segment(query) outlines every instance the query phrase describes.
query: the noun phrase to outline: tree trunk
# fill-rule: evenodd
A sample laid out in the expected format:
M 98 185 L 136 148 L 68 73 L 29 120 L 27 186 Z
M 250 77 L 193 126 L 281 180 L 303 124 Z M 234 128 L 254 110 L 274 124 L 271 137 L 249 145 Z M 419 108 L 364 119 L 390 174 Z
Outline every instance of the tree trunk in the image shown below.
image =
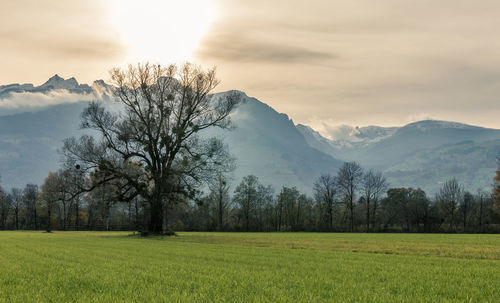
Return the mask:
M 87 229 L 90 230 L 91 228 L 93 212 L 92 211 L 92 207 L 88 206 L 88 212 L 87 225 Z
M 47 208 L 48 223 L 47 224 L 47 231 L 50 231 L 51 229 L 51 208 L 50 203 Z
M 351 225 L 350 227 L 350 231 L 353 232 L 354 228 L 354 211 L 353 202 L 353 198 L 351 195 L 350 200 L 350 221 Z
M 63 203 L 63 230 L 66 230 L 66 218 L 67 220 L 66 211 L 66 205 L 67 204 Z
M 34 202 L 34 224 L 35 230 L 38 230 L 37 213 L 36 208 L 36 202 Z
M 224 209 L 224 200 L 223 202 L 224 197 L 224 193 L 220 188 L 219 190 L 219 227 L 219 231 L 222 231 L 223 227 L 223 223 Z
M 168 211 L 167 202 L 164 202 L 162 206 L 162 233 L 166 234 L 169 230 L 168 229 L 168 219 L 167 214 L 168 216 Z
M 464 204 L 464 211 L 463 226 L 463 230 L 465 233 L 466 229 L 467 213 L 467 211 L 466 204 Z
M 150 217 L 149 232 L 158 234 L 162 232 L 163 218 L 163 213 L 161 200 L 157 199 L 153 200 L 155 201 L 151 201 L 151 210 Z
M 370 230 L 370 201 L 369 197 L 367 197 L 366 202 L 367 203 L 366 210 L 366 231 L 369 232 Z
M 131 229 L 132 227 L 132 215 L 131 211 L 132 207 L 132 201 L 129 201 L 128 204 L 128 229 Z
M 483 230 L 482 226 L 483 224 L 482 220 L 483 214 L 483 199 L 481 195 L 480 197 L 480 207 L 479 224 L 480 229 L 481 233 Z
M 79 228 L 79 202 L 77 197 L 76 200 L 77 198 L 75 206 L 76 210 L 75 223 L 75 230 L 78 230 Z
M 300 224 L 300 216 L 301 208 L 301 204 L 299 201 L 297 204 L 297 213 L 295 225 L 295 231 L 299 229 L 298 228 Z
M 139 228 L 139 218 L 138 201 L 136 197 L 135 200 L 135 229 L 138 230 Z
M 373 228 L 376 232 L 376 212 L 378 205 L 377 200 L 376 198 L 373 202 L 373 215 L 371 221 L 372 219 L 372 230 Z

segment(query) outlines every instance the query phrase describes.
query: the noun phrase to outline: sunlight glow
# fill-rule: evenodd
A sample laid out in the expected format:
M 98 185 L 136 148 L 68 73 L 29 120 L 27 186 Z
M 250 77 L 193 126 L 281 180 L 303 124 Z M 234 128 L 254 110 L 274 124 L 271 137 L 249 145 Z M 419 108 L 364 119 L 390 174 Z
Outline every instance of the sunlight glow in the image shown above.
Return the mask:
M 213 0 L 113 0 L 111 10 L 112 24 L 118 33 L 120 39 L 127 47 L 128 60 L 132 62 L 141 61 L 151 61 L 157 63 L 180 63 L 191 60 L 193 53 L 199 45 L 200 41 L 216 18 L 216 8 Z

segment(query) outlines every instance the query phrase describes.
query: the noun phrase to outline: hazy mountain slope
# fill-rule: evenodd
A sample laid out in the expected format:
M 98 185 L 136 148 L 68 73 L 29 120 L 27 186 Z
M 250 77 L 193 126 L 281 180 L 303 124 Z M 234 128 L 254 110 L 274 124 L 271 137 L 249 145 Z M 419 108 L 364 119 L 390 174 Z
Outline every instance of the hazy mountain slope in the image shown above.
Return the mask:
M 287 115 L 278 113 L 270 107 L 254 98 L 249 97 L 242 93 L 243 102 L 231 116 L 236 129 L 229 131 L 212 130 L 210 134 L 222 138 L 228 145 L 232 154 L 237 158 L 237 168 L 234 175 L 237 181 L 247 174 L 255 174 L 264 184 L 273 184 L 278 191 L 282 185 L 295 186 L 306 192 L 311 192 L 314 180 L 322 173 L 333 173 L 340 166 L 341 162 L 309 146 L 304 137 L 296 128 Z
M 236 128 L 230 132 L 217 129 L 210 130 L 206 135 L 221 137 L 229 147 L 230 151 L 237 159 L 237 168 L 234 174 L 234 182 L 239 182 L 244 175 L 253 174 L 259 177 L 263 183 L 274 185 L 278 191 L 282 185 L 295 186 L 304 191 L 311 192 L 314 180 L 321 172 L 333 172 L 340 166 L 341 162 L 309 146 L 303 137 L 286 115 L 278 113 L 268 106 L 253 98 L 248 97 L 242 93 L 244 101 L 231 116 Z M 0 172 L 2 176 L 2 184 L 7 187 L 22 186 L 29 182 L 40 184 L 50 170 L 58 170 L 60 157 L 56 150 L 62 146 L 62 140 L 67 137 L 80 135 L 78 128 L 81 113 L 88 102 L 78 102 L 52 106 L 33 112 L 26 112 L 3 116 L 0 108 Z M 67 80 L 54 76 L 45 84 L 35 88 L 40 93 L 47 93 L 54 89 L 72 90 L 73 94 L 78 93 L 75 89 L 82 87 L 73 78 Z M 81 97 L 91 93 L 98 97 L 98 89 L 107 88 L 103 82 L 94 82 L 91 92 L 84 90 L 80 91 Z M 32 94 L 33 88 L 29 85 L 22 85 L 29 88 Z
M 488 189 L 496 167 L 495 157 L 500 151 L 500 130 L 485 128 L 452 122 L 429 120 L 424 120 L 398 128 L 391 128 L 389 132 L 383 132 L 379 138 L 369 137 L 364 140 L 357 136 L 355 140 L 350 140 L 349 144 L 345 144 L 345 140 L 330 140 L 323 137 L 318 137 L 319 133 L 312 133 L 303 127 L 298 127 L 302 134 L 307 137 L 308 143 L 313 147 L 345 161 L 357 161 L 366 167 L 378 169 L 386 173 L 392 186 L 406 186 L 421 187 L 430 193 L 435 193 L 439 188 L 444 180 L 455 177 L 470 190 L 481 188 Z
M 332 156 L 337 156 L 336 149 L 333 143 L 334 141 L 328 139 L 324 137 L 318 132 L 308 126 L 300 124 L 297 124 L 296 127 L 298 131 L 302 134 L 308 144 L 312 147 L 316 149 Z
M 391 136 L 366 147 L 366 149 L 360 154 L 356 154 L 360 161 L 369 165 L 383 168 L 394 165 L 404 160 L 409 156 L 419 151 L 440 146 L 444 144 L 451 144 L 470 140 L 474 142 L 481 142 L 491 140 L 500 139 L 500 131 L 496 130 L 456 123 L 452 122 L 427 120 L 413 123 L 400 128 Z
M 33 86 L 33 84 L 17 84 L 17 83 L 6 85 L 0 86 L 0 98 L 5 98 L 9 95 L 13 93 L 18 93 L 29 92 L 33 93 L 40 92 L 45 93 L 51 90 L 65 90 L 71 93 L 85 94 L 86 93 L 93 93 L 93 88 L 86 84 L 79 84 L 75 78 L 71 78 L 66 80 L 62 78 L 56 74 L 52 77 L 48 79 L 45 83 L 39 86 Z
M 500 150 L 500 130 L 490 129 L 451 122 L 429 120 L 412 123 L 402 127 L 352 127 L 344 125 L 330 134 L 333 140 L 325 138 L 309 127 L 301 125 L 295 126 L 288 116 L 277 112 L 266 104 L 242 94 L 243 102 L 231 116 L 236 129 L 230 131 L 212 129 L 204 135 L 222 138 L 237 159 L 237 168 L 234 174 L 234 183 L 239 182 L 244 175 L 253 174 L 259 177 L 264 184 L 273 184 L 277 191 L 282 185 L 295 186 L 310 194 L 315 179 L 322 173 L 335 173 L 342 161 L 356 160 L 368 168 L 376 168 L 385 172 L 392 186 L 406 186 L 421 187 L 432 194 L 439 188 L 445 179 L 455 177 L 470 190 L 489 187 L 496 168 L 495 158 Z M 80 84 L 73 78 L 66 80 L 56 75 L 42 85 L 36 87 L 30 84 L 15 84 L 0 86 L 0 171 L 3 187 L 22 186 L 29 182 L 40 184 L 49 172 L 59 168 L 59 156 L 56 150 L 61 147 L 63 138 L 82 134 L 78 129 L 81 112 L 90 100 L 110 100 L 111 88 L 102 81 L 95 81 L 91 86 Z M 54 102 L 48 102 L 49 106 L 39 106 L 52 98 L 59 98 Z M 117 106 L 108 101 L 107 106 Z
M 85 102 L 58 105 L 33 113 L 24 113 L 0 117 L 0 173 L 2 177 L 2 184 L 7 187 L 21 187 L 28 183 L 40 184 L 50 171 L 57 170 L 59 165 L 59 156 L 57 151 L 62 145 L 62 139 L 78 134 L 79 116 L 83 109 L 88 104 Z
M 381 127 L 377 126 L 355 127 L 344 125 L 339 126 L 334 129 L 330 129 L 328 134 L 332 139 L 325 138 L 318 132 L 312 129 L 311 127 L 299 124 L 296 127 L 303 135 L 310 146 L 315 148 L 336 158 L 349 160 L 359 157 L 358 153 L 362 153 L 362 151 L 368 147 L 393 135 L 399 128 L 397 127 Z
M 421 187 L 426 189 L 429 193 L 436 193 L 445 181 L 453 177 L 457 178 L 467 189 L 474 192 L 478 189 L 490 190 L 493 178 L 497 165 L 495 158 L 500 151 L 500 139 L 496 140 L 479 142 L 470 141 L 466 141 L 454 144 L 446 144 L 433 148 L 418 151 L 413 154 L 402 161 L 388 168 L 385 171 L 393 186 L 407 186 L 410 184 L 417 184 Z

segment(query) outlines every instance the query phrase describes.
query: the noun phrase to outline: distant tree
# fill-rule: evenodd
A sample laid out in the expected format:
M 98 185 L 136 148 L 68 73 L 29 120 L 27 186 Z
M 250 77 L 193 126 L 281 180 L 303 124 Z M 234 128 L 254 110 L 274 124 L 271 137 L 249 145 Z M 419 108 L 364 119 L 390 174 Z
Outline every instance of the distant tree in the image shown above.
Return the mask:
M 421 188 L 416 189 L 410 188 L 408 190 L 408 207 L 410 211 L 411 220 L 412 224 L 417 226 L 417 231 L 419 231 L 421 225 L 423 225 L 423 230 L 428 232 L 429 226 L 428 227 L 430 212 L 430 202 L 426 194 Z
M 363 175 L 363 171 L 360 165 L 356 162 L 345 162 L 343 166 L 339 169 L 336 180 L 337 180 L 337 183 L 343 194 L 347 209 L 349 213 L 350 231 L 354 231 L 354 203 L 356 194 L 361 184 Z
M 375 220 L 375 217 L 379 201 L 382 195 L 386 190 L 388 186 L 386 179 L 381 172 L 370 170 L 363 176 L 363 180 L 361 186 L 361 191 L 363 195 L 366 205 L 366 230 L 370 232 L 370 213 L 374 224 Z M 370 204 L 373 203 L 373 205 Z
M 83 170 L 98 170 L 105 175 L 97 184 L 93 184 L 85 190 L 91 190 L 109 181 L 118 180 L 120 184 L 119 201 L 129 201 L 140 195 L 149 205 L 149 231 L 155 233 L 166 232 L 168 228 L 167 209 L 178 199 L 177 195 L 193 198 L 198 192 L 197 188 L 201 182 L 206 181 L 216 167 L 223 167 L 228 155 L 224 145 L 218 139 L 204 139 L 199 136 L 200 132 L 211 127 L 229 128 L 229 115 L 238 103 L 240 95 L 235 92 L 217 96 L 210 94 L 219 82 L 216 78 L 215 68 L 205 71 L 188 63 L 178 68 L 174 65 L 167 67 L 145 63 L 124 70 L 116 68 L 111 71 L 112 82 L 116 87 L 113 91 L 122 110 L 114 111 L 105 108 L 103 104 L 92 102 L 82 115 L 82 128 L 96 130 L 102 136 L 99 140 L 84 135 L 80 140 L 66 139 L 63 150 L 68 162 L 81 164 Z
M 222 173 L 218 173 L 213 181 L 209 183 L 210 194 L 209 197 L 210 201 L 211 201 L 215 211 L 217 224 L 217 230 L 221 231 L 224 229 L 225 221 L 228 214 L 231 202 L 229 194 L 229 189 L 230 187 L 226 177 Z
M 488 213 L 488 205 L 487 201 L 489 196 L 490 196 L 490 193 L 480 190 L 478 190 L 477 197 L 477 219 L 480 233 L 484 231 L 483 226 L 487 217 Z
M 245 231 L 250 231 L 250 223 L 252 219 L 253 214 L 257 207 L 259 197 L 258 196 L 259 183 L 257 177 L 253 175 L 249 175 L 244 177 L 240 184 L 236 188 L 234 192 L 233 200 L 238 206 L 242 216 L 244 223 L 244 227 Z
M 416 231 L 429 230 L 430 202 L 425 193 L 421 188 L 416 189 L 409 187 L 411 188 L 392 188 L 388 190 L 385 198 L 381 200 L 381 215 L 384 221 L 386 228 L 391 225 L 393 229 L 400 227 L 407 232 Z
M 20 213 L 22 206 L 22 197 L 23 199 L 22 189 L 16 188 L 12 188 L 11 190 L 11 194 L 13 202 L 14 217 L 15 225 L 15 229 L 17 230 L 19 229 Z
M 71 220 L 73 213 L 75 214 L 74 227 L 77 231 L 78 227 L 79 229 L 80 219 L 81 198 L 82 194 L 81 190 L 85 184 L 85 176 L 79 165 L 73 165 L 60 171 L 59 172 L 59 178 L 61 183 L 61 190 L 63 190 L 63 198 L 60 202 L 67 204 L 64 211 L 65 215 L 65 228 L 69 228 L 71 224 Z
M 63 195 L 62 184 L 59 174 L 56 172 L 50 172 L 46 178 L 42 186 L 41 185 L 40 199 L 46 210 L 47 220 L 47 224 L 46 228 L 48 231 L 52 230 L 52 219 L 54 208 L 61 199 L 64 199 Z
M 445 222 L 449 223 L 449 230 L 456 231 L 456 220 L 457 216 L 458 206 L 461 202 L 463 198 L 463 188 L 454 177 L 452 180 L 448 180 L 444 183 L 437 196 L 437 199 L 441 209 Z
M 500 154 L 497 158 L 497 161 L 499 164 L 496 174 L 493 181 L 494 181 L 494 187 L 492 193 L 493 202 L 494 206 L 494 209 L 497 214 L 500 214 Z
M 461 212 L 463 223 L 463 231 L 465 232 L 467 228 L 467 224 L 470 214 L 472 210 L 472 207 L 474 203 L 474 197 L 470 192 L 466 191 L 463 195 L 463 197 L 460 202 L 459 208 Z
M 32 184 L 27 184 L 23 191 L 22 196 L 22 200 L 25 207 L 26 212 L 25 216 L 26 226 L 28 228 L 34 229 L 38 229 L 38 221 L 37 206 L 38 196 L 39 192 L 38 185 Z
M 321 213 L 325 214 L 325 220 L 327 224 L 327 229 L 332 232 L 333 226 L 334 211 L 336 206 L 337 184 L 335 177 L 331 175 L 326 174 L 320 176 L 316 181 L 313 188 L 315 200 L 321 210 L 323 210 Z
M 119 198 L 120 194 L 120 180 L 116 179 L 107 180 L 107 175 L 98 169 L 90 174 L 86 181 L 90 187 L 94 184 L 99 184 L 99 186 L 95 187 L 92 191 L 87 194 L 85 199 L 87 203 L 88 215 L 88 219 L 87 224 L 88 228 L 95 228 L 109 230 L 111 229 L 111 221 L 112 217 L 111 210 Z M 139 197 L 135 197 L 133 200 Z
M 404 188 L 392 188 L 387 191 L 386 197 L 381 202 L 381 206 L 383 210 L 384 216 L 384 225 L 400 226 L 404 226 L 405 230 L 409 232 L 411 228 L 411 212 L 409 202 L 409 190 L 412 189 Z
M 8 195 L 0 186 L 0 229 L 5 229 L 7 226 L 7 220 L 9 216 L 10 211 L 12 207 L 12 197 L 9 193 Z
M 317 215 L 315 211 L 315 205 L 314 200 L 306 195 L 307 194 L 302 193 L 298 198 L 298 202 L 300 210 L 300 214 L 299 227 L 303 230 L 308 231 L 312 231 L 317 229 Z
M 257 209 L 256 209 L 258 217 L 258 231 L 270 230 L 272 227 L 272 223 L 268 220 L 266 222 L 266 217 L 269 219 L 273 215 L 269 216 L 267 212 L 273 207 L 274 203 L 274 190 L 271 185 L 267 185 L 259 184 L 257 191 Z
M 288 229 L 295 232 L 298 228 L 300 218 L 301 210 L 301 206 L 299 203 L 300 192 L 298 191 L 296 187 L 283 187 L 277 199 L 278 205 L 280 205 L 282 212 L 281 222 L 279 223 L 280 229 L 282 224 Z
M 274 196 L 274 189 L 270 186 L 265 187 L 264 185 L 261 189 L 261 194 L 263 197 L 262 209 L 261 213 L 263 225 L 261 230 L 266 231 L 278 231 L 278 215 L 277 202 Z
M 0 184 L 0 228 L 1 230 L 4 226 L 3 221 L 3 212 L 4 204 L 6 197 L 6 195 Z M 0 176 L 0 182 L 1 180 L 1 174 Z

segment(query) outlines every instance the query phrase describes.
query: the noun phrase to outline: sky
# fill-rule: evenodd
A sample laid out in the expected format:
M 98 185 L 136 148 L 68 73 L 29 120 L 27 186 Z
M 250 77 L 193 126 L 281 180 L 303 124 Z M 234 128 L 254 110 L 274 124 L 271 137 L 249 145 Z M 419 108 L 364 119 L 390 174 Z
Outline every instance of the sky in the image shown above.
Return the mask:
M 108 72 L 112 67 L 147 61 L 164 64 L 191 61 L 205 67 L 216 66 L 221 83 L 217 90 L 239 89 L 286 114 L 295 122 L 309 125 L 323 133 L 341 124 L 395 126 L 428 118 L 456 121 L 500 129 L 500 1 L 426 0 L 314 0 L 304 1 L 280 0 L 88 0 L 84 1 L 64 0 L 0 0 L 0 84 L 17 83 L 41 84 L 56 73 L 65 78 L 75 77 L 83 84 L 98 79 L 109 80 Z

